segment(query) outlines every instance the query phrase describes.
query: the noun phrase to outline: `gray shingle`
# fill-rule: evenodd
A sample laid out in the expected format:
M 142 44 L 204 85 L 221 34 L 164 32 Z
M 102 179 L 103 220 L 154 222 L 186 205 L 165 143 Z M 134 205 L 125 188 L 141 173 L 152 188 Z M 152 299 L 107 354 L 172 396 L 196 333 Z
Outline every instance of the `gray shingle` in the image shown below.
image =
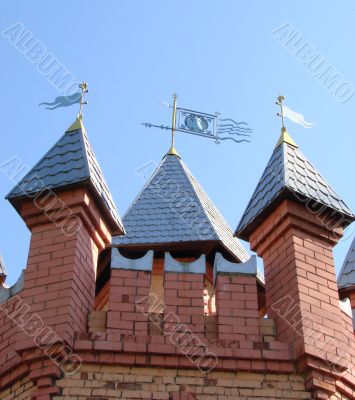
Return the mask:
M 10 192 L 6 197 L 16 208 L 17 200 L 28 195 L 33 195 L 44 188 L 55 189 L 62 188 L 70 185 L 87 185 L 94 192 L 102 206 L 104 211 L 109 218 L 113 226 L 116 233 L 123 232 L 123 226 L 114 202 L 108 187 L 90 144 L 84 126 L 78 117 L 76 121 L 58 141 Z
M 349 217 L 349 222 L 355 218 L 352 212 L 336 193 L 296 146 L 286 141 L 281 141 L 276 147 L 240 221 L 235 234 L 242 239 L 248 240 L 250 228 L 267 208 L 283 196 L 301 195 L 343 215 Z
M 345 259 L 338 277 L 338 285 L 339 289 L 344 289 L 348 287 L 355 286 L 355 236 L 354 238 Z
M 166 155 L 163 160 L 127 211 L 123 218 L 123 222 L 127 235 L 113 238 L 113 244 L 122 247 L 126 245 L 135 245 L 205 241 L 220 243 L 235 257 L 241 261 L 247 260 L 249 256 L 237 239 L 233 237 L 233 233 L 227 223 L 186 166 L 177 155 Z

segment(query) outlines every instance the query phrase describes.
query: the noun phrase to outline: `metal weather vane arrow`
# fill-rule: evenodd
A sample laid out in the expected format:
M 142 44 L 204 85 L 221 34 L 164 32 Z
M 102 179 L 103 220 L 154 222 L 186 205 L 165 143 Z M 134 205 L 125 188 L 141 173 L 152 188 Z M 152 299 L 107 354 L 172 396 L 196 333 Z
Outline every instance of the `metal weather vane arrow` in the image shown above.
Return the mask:
M 149 128 L 153 127 L 172 131 L 172 147 L 174 147 L 174 136 L 176 131 L 196 135 L 215 140 L 215 143 L 219 143 L 223 140 L 231 140 L 237 143 L 250 142 L 252 130 L 245 121 L 238 122 L 231 118 L 220 118 L 221 114 L 217 112 L 213 114 L 177 107 L 177 95 L 173 94 L 173 105 L 166 103 L 162 103 L 173 109 L 172 116 L 172 125 L 158 125 L 147 122 L 141 124 Z

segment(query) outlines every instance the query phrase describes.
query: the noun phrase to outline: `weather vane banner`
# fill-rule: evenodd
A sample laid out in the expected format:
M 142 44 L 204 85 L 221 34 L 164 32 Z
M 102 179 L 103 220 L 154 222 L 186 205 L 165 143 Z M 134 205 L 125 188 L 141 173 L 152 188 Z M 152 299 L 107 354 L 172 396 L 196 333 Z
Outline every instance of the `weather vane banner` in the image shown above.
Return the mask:
M 179 107 L 173 107 L 169 104 L 164 103 L 170 108 L 174 108 L 173 123 L 174 126 L 156 125 L 149 123 L 143 123 L 144 126 L 149 127 L 156 127 L 162 129 L 172 130 L 196 135 L 215 140 L 216 144 L 223 140 L 231 140 L 237 143 L 246 142 L 251 142 L 251 137 L 252 129 L 248 127 L 247 123 L 242 121 L 238 122 L 230 118 L 222 118 L 220 113 L 211 114 L 207 113 Z
M 76 104 L 80 104 L 80 108 L 79 113 L 80 115 L 82 112 L 82 106 L 88 104 L 87 101 L 83 101 L 84 95 L 84 94 L 88 93 L 88 86 L 87 82 L 83 81 L 79 86 L 80 91 L 68 96 L 57 96 L 53 102 L 43 102 L 38 105 L 40 106 L 45 105 L 48 107 L 44 107 L 48 110 L 53 110 L 58 108 L 72 106 L 70 105 Z

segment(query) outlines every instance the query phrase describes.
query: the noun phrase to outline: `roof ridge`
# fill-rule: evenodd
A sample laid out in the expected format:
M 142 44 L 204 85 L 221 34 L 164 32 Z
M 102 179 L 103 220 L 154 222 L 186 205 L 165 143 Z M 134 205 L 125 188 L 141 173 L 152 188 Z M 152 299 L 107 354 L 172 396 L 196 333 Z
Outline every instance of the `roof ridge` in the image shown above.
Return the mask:
M 236 245 L 238 245 L 240 251 L 244 253 L 246 260 L 249 256 L 246 251 L 240 243 L 238 239 L 233 236 L 233 232 L 230 226 L 214 203 L 210 198 L 206 192 L 183 161 L 179 160 L 182 167 L 189 183 L 190 184 L 203 212 L 212 226 L 214 232 L 217 237 L 215 238 L 221 241 L 224 246 L 228 247 L 227 243 L 225 243 L 225 238 L 219 230 L 219 228 L 216 222 L 208 212 L 204 206 L 203 201 L 194 186 L 195 184 L 198 188 L 206 198 L 209 204 L 213 209 L 213 211 L 217 214 L 224 226 L 230 233 L 231 238 L 230 239 L 234 241 Z M 241 262 L 244 258 L 239 256 Z M 233 249 L 229 248 L 228 249 L 233 252 Z
M 264 168 L 253 192 L 248 203 L 247 204 L 245 208 L 245 210 L 239 222 L 235 231 L 237 233 L 242 228 L 244 228 L 244 224 L 242 227 L 241 224 L 245 216 L 246 211 L 247 211 L 253 202 L 255 197 L 259 190 L 260 186 L 264 179 L 263 179 L 266 172 L 269 167 L 274 160 L 276 152 L 282 150 L 283 152 L 283 146 L 284 142 L 279 146 L 275 147 L 270 157 L 269 158 L 265 168 Z M 285 174 L 283 174 L 283 182 L 285 182 Z M 280 192 L 279 190 L 277 193 L 275 193 L 273 198 Z M 284 156 L 284 151 L 282 156 L 283 158 Z M 268 206 L 266 205 L 264 208 Z
M 304 161 L 304 162 L 309 164 L 309 165 L 313 170 L 316 175 L 320 178 L 320 180 L 324 182 L 328 189 L 332 191 L 336 197 L 338 202 L 341 202 L 344 207 L 350 212 L 349 216 L 355 216 L 339 195 L 328 182 L 315 166 L 313 165 L 299 148 L 299 147 L 295 148 L 291 146 L 291 148 L 297 155 L 299 154 Z M 323 200 L 318 198 L 316 199 L 311 196 L 311 194 L 308 195 L 313 199 L 317 201 L 321 204 L 327 207 L 330 207 Z M 289 189 L 293 191 L 296 191 L 289 184 L 289 182 L 285 180 L 285 186 Z M 289 161 L 287 158 L 286 162 L 289 163 Z M 333 197 L 332 193 L 329 194 Z M 290 146 L 291 145 L 285 144 L 286 145 Z M 286 172 L 286 167 L 285 170 Z
M 135 197 L 134 199 L 122 217 L 122 220 L 126 217 L 129 212 L 137 202 L 143 192 L 157 174 L 159 170 L 165 159 L 165 156 L 160 162 L 149 179 L 147 180 L 139 192 Z
M 110 190 L 99 163 L 97 158 L 91 145 L 85 128 L 82 122 L 81 136 L 80 137 L 84 146 L 84 155 L 86 162 L 87 169 L 87 173 L 91 182 L 96 188 L 96 189 L 110 211 L 114 218 L 118 218 L 118 219 L 124 233 L 124 228 L 122 223 L 119 217 L 119 214 Z M 93 175 L 94 172 L 99 176 L 100 180 L 100 193 Z M 91 167 L 94 171 L 92 174 Z M 106 204 L 109 202 L 111 204 Z
M 221 240 L 221 239 L 217 232 L 213 223 L 205 209 L 200 198 L 197 193 L 186 171 L 186 170 L 191 174 L 192 178 L 194 176 L 181 159 L 179 159 L 179 163 L 181 166 L 189 184 L 190 185 L 203 213 L 205 215 L 212 225 L 214 233 L 215 233 L 217 239 Z M 201 186 L 199 185 L 202 190 L 203 190 Z M 207 194 L 206 195 L 208 198 Z
M 293 146 L 286 142 L 283 142 L 281 146 L 283 159 L 284 160 L 284 164 L 285 166 L 288 161 L 286 158 L 286 155 L 285 146 Z M 287 186 L 287 181 L 286 176 L 287 172 L 285 167 L 283 170 L 282 178 L 283 182 L 282 181 L 283 186 Z M 298 148 L 297 146 L 295 149 Z
M 88 160 L 87 148 L 84 136 L 85 135 L 88 142 L 88 138 L 84 127 L 83 124 L 81 129 L 78 129 L 79 132 L 80 130 L 80 140 L 85 150 L 83 153 L 84 153 L 84 158 L 86 162 L 84 164 L 86 171 L 86 172 L 89 176 L 90 181 L 92 181 L 92 178 L 90 173 L 89 158 Z M 70 130 L 69 132 L 71 132 Z

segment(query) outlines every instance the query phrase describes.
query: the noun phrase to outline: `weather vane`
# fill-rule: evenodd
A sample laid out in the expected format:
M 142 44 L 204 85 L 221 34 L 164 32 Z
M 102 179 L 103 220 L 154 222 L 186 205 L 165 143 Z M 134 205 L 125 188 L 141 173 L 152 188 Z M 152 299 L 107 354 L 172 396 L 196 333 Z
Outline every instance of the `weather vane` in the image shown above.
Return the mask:
M 231 140 L 237 143 L 246 142 L 250 142 L 252 130 L 246 122 L 238 122 L 230 118 L 220 118 L 220 113 L 217 112 L 213 114 L 205 113 L 179 107 L 177 107 L 177 95 L 173 94 L 173 105 L 163 103 L 173 110 L 172 113 L 172 126 L 162 125 L 156 125 L 146 122 L 141 124 L 148 128 L 154 127 L 171 131 L 171 147 L 174 148 L 175 132 L 177 131 L 192 134 L 215 140 L 215 143 L 219 143 L 223 140 Z
M 80 104 L 79 111 L 79 116 L 82 116 L 82 106 L 88 104 L 88 102 L 86 101 L 82 101 L 84 100 L 84 96 L 87 92 L 88 94 L 88 85 L 86 81 L 83 81 L 80 85 L 79 83 L 79 87 L 81 90 Z
M 82 106 L 88 104 L 88 102 L 84 100 L 84 96 L 88 91 L 88 86 L 87 82 L 83 81 L 82 83 L 78 85 L 80 90 L 70 95 L 57 96 L 53 102 L 43 102 L 39 104 L 39 106 L 46 105 L 46 110 L 54 110 L 58 108 L 66 107 L 70 106 L 74 104 L 80 104 L 79 112 L 78 116 L 82 117 Z
M 280 117 L 281 117 L 282 124 L 282 128 L 285 128 L 284 123 L 284 117 L 283 102 L 285 99 L 286 98 L 282 95 L 279 95 L 276 102 L 274 103 L 279 106 L 280 106 L 280 112 L 276 114 Z

